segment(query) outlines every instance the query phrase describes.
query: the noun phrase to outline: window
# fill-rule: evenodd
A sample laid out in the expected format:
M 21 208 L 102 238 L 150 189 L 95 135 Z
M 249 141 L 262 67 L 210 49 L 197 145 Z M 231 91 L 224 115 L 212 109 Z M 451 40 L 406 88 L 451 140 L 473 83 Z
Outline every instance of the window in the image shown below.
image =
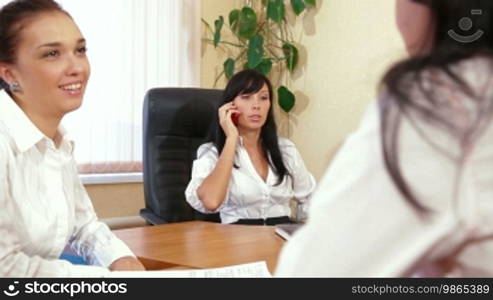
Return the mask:
M 82 107 L 66 116 L 63 123 L 76 142 L 74 155 L 79 164 L 80 172 L 84 174 L 142 172 L 142 107 L 145 93 L 149 88 L 162 87 L 199 86 L 200 68 L 200 0 L 84 0 L 59 0 L 58 2 L 72 15 L 87 40 L 88 54 L 91 65 L 91 76 Z

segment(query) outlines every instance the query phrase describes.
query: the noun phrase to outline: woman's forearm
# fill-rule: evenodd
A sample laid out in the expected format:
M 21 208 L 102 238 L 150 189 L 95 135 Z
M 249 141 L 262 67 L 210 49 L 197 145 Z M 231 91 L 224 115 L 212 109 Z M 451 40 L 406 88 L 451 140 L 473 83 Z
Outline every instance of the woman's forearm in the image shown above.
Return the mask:
M 203 203 L 207 210 L 214 211 L 222 204 L 225 199 L 227 192 L 234 162 L 238 137 L 228 137 L 225 142 L 224 147 L 220 155 L 216 165 L 212 172 L 202 183 L 197 190 L 197 194 L 199 198 Z

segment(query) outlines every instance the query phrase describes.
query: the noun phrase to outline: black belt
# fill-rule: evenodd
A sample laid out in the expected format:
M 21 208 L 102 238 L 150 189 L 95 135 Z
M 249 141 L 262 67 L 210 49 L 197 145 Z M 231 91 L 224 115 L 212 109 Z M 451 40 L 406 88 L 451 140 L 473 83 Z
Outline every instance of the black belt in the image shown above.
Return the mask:
M 269 226 L 281 224 L 292 223 L 296 223 L 287 216 L 281 216 L 283 217 L 278 217 L 263 219 L 240 219 L 232 224 L 254 225 L 269 225 Z

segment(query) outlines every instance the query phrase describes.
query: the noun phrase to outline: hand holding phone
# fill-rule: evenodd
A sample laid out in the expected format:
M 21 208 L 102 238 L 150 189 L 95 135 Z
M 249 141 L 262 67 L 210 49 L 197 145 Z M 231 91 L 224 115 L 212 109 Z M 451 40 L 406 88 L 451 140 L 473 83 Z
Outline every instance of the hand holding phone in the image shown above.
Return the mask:
M 232 122 L 233 122 L 235 126 L 238 126 L 239 113 L 235 112 L 236 113 L 232 113 L 231 118 L 232 118 Z
M 218 111 L 219 119 L 219 123 L 226 136 L 238 136 L 238 120 L 241 113 L 236 109 L 234 102 L 229 102 L 224 104 L 220 107 Z

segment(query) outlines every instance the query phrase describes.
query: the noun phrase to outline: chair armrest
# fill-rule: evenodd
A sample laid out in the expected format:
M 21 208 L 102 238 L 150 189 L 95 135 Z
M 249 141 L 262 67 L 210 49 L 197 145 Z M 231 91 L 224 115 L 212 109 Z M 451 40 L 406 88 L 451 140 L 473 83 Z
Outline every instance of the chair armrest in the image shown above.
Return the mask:
M 118 217 L 99 219 L 108 225 L 111 230 L 130 228 L 146 226 L 146 221 L 140 216 L 125 216 L 121 217 Z
M 156 225 L 168 223 L 167 221 L 161 218 L 148 209 L 146 208 L 140 210 L 140 216 L 145 219 L 146 222 L 150 225 Z

